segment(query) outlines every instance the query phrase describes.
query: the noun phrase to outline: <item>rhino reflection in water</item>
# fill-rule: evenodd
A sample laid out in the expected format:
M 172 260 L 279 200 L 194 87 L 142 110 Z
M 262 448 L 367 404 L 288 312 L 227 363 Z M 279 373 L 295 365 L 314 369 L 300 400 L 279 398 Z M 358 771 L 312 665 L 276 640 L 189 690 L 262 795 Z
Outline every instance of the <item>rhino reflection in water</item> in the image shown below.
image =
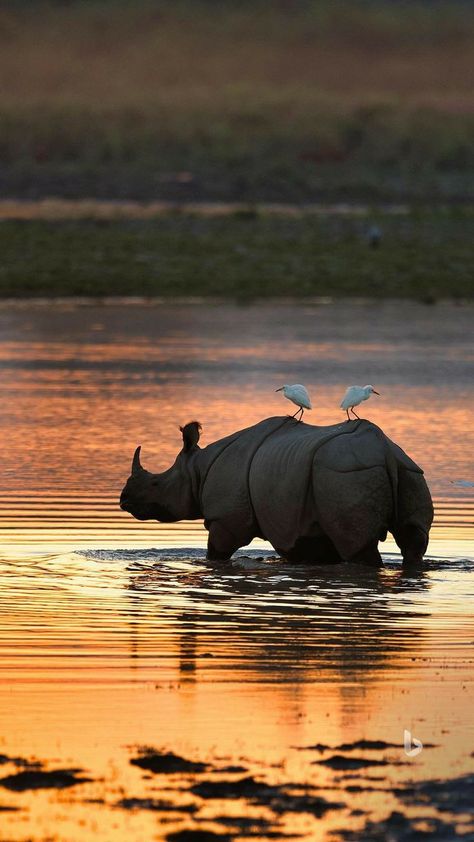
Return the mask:
M 182 429 L 183 446 L 173 466 L 162 473 L 152 474 L 140 465 L 140 447 L 135 451 L 131 474 L 122 492 L 120 506 L 139 520 L 155 519 L 164 522 L 203 518 L 208 533 L 208 559 L 225 560 L 256 537 L 267 539 L 279 554 L 289 560 L 319 562 L 356 561 L 380 564 L 378 542 L 385 539 L 388 530 L 392 533 L 406 562 L 420 562 L 427 547 L 433 512 L 431 497 L 421 469 L 375 425 L 364 420 L 323 427 L 312 426 L 285 416 L 270 418 L 202 448 L 198 446 L 200 425 L 192 421 Z

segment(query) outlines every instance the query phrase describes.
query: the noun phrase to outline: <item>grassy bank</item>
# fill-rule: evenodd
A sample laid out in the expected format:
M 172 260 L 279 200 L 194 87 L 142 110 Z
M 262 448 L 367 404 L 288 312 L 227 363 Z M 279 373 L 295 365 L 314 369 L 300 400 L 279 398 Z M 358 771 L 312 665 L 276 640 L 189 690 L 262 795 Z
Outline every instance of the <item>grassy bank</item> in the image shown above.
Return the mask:
M 367 235 L 374 220 L 368 217 L 322 217 L 309 214 L 298 218 L 269 216 L 250 212 L 212 218 L 175 214 L 148 220 L 5 221 L 0 224 L 0 295 L 4 297 L 91 295 L 225 296 L 243 300 L 261 296 L 351 296 L 406 297 L 434 302 L 439 297 L 474 297 L 471 236 L 473 217 L 469 212 L 430 213 L 399 216 L 378 214 L 376 221 L 382 235 L 379 248 L 371 248 Z
M 177 0 L 170 2 L 107 0 L 53 4 L 28 0 L 0 8 L 0 190 L 4 196 L 33 197 L 44 196 L 291 201 L 375 200 L 473 200 L 474 98 L 471 80 L 474 7 L 461 1 L 393 3 L 386 0 L 303 0 L 296 2 Z

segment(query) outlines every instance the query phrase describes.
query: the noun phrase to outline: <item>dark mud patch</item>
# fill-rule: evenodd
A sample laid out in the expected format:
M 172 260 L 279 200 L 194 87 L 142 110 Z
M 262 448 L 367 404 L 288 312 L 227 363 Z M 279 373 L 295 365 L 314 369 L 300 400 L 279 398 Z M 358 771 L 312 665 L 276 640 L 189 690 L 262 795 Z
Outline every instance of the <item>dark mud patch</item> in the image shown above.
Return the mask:
M 11 764 L 19 768 L 40 769 L 44 764 L 36 760 L 29 760 L 25 758 L 17 756 L 9 756 L 5 754 L 0 754 L 0 765 L 4 765 Z
M 217 769 L 213 770 L 220 773 L 225 773 L 229 774 L 236 773 L 242 774 L 248 771 L 246 767 L 239 765 L 227 765 L 229 766 L 215 768 Z
M 405 787 L 390 790 L 410 809 L 412 815 L 408 817 L 396 810 L 384 821 L 375 823 L 368 821 L 362 830 L 352 831 L 343 829 L 335 831 L 338 838 L 352 842 L 385 842 L 389 839 L 393 842 L 418 842 L 425 839 L 431 842 L 451 842 L 451 840 L 463 840 L 467 842 L 474 839 L 474 828 L 472 816 L 474 785 L 474 774 L 469 774 L 448 780 L 433 780 L 410 784 Z M 426 807 L 443 814 L 450 813 L 449 820 L 446 815 L 426 817 Z M 420 807 L 420 814 L 416 814 L 416 809 Z
M 191 761 L 172 752 L 161 752 L 150 748 L 143 749 L 138 757 L 131 759 L 130 763 L 142 769 L 158 774 L 197 773 L 207 771 L 209 768 L 208 764 L 195 761 Z
M 238 833 L 217 833 L 212 831 L 188 829 L 168 834 L 165 838 L 171 842 L 214 842 L 214 840 L 234 840 L 243 838 L 248 839 L 253 837 L 261 839 L 290 839 L 301 838 L 301 834 L 286 833 L 277 829 L 271 829 L 271 827 L 266 827 L 264 821 L 254 820 L 256 821 L 249 820 L 251 824 L 239 826 L 238 822 L 243 821 L 238 819 L 231 820 Z M 212 820 L 219 823 L 225 823 L 217 819 Z
M 382 759 L 356 757 L 347 757 L 343 755 L 334 755 L 322 760 L 313 761 L 311 765 L 322 765 L 337 771 L 347 771 L 361 769 L 371 767 L 376 767 L 400 765 L 402 764 Z
M 286 838 L 300 838 L 300 834 L 287 833 L 279 829 L 279 824 L 267 820 L 263 818 L 256 818 L 241 816 L 217 816 L 212 820 L 217 824 L 226 826 L 233 830 L 237 831 L 238 836 L 248 838 L 254 837 L 275 838 L 279 839 Z
M 362 739 L 348 743 L 343 743 L 335 747 L 335 750 L 351 752 L 357 750 L 381 750 L 381 751 L 393 748 L 398 749 L 402 748 L 402 745 L 380 740 L 375 740 Z
M 242 832 L 252 831 L 254 832 L 258 830 L 261 834 L 265 834 L 270 830 L 274 829 L 275 824 L 265 819 L 240 816 L 224 816 L 216 816 L 212 819 L 215 823 L 227 826 L 230 828 L 234 828 Z
M 195 804 L 181 805 L 176 805 L 171 802 L 158 799 L 133 797 L 120 799 L 114 806 L 128 810 L 144 810 L 170 813 L 174 812 L 190 814 L 197 812 L 198 808 Z
M 346 805 L 340 802 L 330 802 L 320 796 L 308 795 L 302 795 L 286 793 L 281 793 L 278 797 L 266 804 L 274 813 L 282 815 L 286 813 L 302 813 L 309 814 L 317 818 L 321 818 L 327 811 L 345 808 Z M 264 802 L 259 802 L 263 805 Z
M 457 833 L 456 828 L 452 825 L 436 818 L 410 819 L 395 810 L 384 822 L 367 822 L 363 828 L 355 831 L 340 829 L 334 831 L 335 836 L 348 842 L 393 842 L 421 842 L 426 839 L 432 842 L 450 842 L 454 840 L 463 839 L 467 842 L 473 836 L 463 836 Z
M 264 806 L 272 810 L 274 814 L 295 813 L 306 813 L 320 818 L 329 810 L 343 808 L 344 804 L 328 801 L 322 797 L 306 791 L 301 794 L 301 785 L 284 784 L 280 786 L 267 784 L 249 776 L 238 780 L 213 781 L 209 780 L 203 781 L 191 787 L 191 792 L 205 799 L 244 799 L 255 805 Z
M 20 808 L 15 806 L 5 805 L 0 804 L 0 813 L 15 812 L 19 812 Z
M 361 780 L 361 775 L 356 772 L 352 772 L 340 776 L 334 779 L 337 784 L 344 783 L 349 780 Z M 386 776 L 382 775 L 372 775 L 364 774 L 362 779 L 366 782 L 386 782 Z
M 306 746 L 296 746 L 297 750 L 302 750 L 315 751 L 322 753 L 329 751 L 339 751 L 350 752 L 358 750 L 383 751 L 390 749 L 395 749 L 402 750 L 403 744 L 389 742 L 382 740 L 377 740 L 361 739 L 351 742 L 347 742 L 334 746 L 318 743 Z M 436 748 L 436 744 L 424 743 L 423 748 Z
M 215 842 L 216 839 L 219 842 L 231 842 L 232 839 L 236 839 L 234 835 L 216 833 L 211 831 L 187 829 L 183 829 L 183 830 L 170 833 L 166 835 L 165 839 L 169 842 Z
M 348 752 L 356 750 L 378 750 L 397 749 L 399 750 L 403 748 L 402 744 L 387 742 L 380 740 L 372 740 L 363 739 L 349 743 L 343 743 L 335 747 L 335 750 L 339 750 Z M 424 749 L 435 748 L 440 747 L 436 744 L 426 742 L 422 744 Z
M 468 774 L 448 781 L 434 780 L 412 785 L 408 789 L 397 792 L 397 796 L 409 804 L 429 804 L 442 812 L 468 814 L 472 816 L 474 803 L 474 774 Z
M 28 769 L 16 774 L 10 775 L 0 779 L 0 786 L 1 786 L 11 791 L 20 792 L 31 790 L 48 789 L 63 789 L 71 787 L 81 783 L 91 782 L 92 779 L 77 775 L 83 770 L 77 769 L 61 769 L 46 771 Z
M 238 799 L 243 798 L 255 800 L 266 797 L 270 797 L 270 795 L 277 792 L 279 788 L 271 786 L 263 782 L 258 782 L 251 776 L 234 780 L 223 780 L 219 781 L 205 780 L 193 786 L 190 791 L 204 799 Z
M 313 751 L 318 751 L 319 753 L 323 753 L 327 751 L 332 751 L 336 748 L 325 744 L 319 743 L 306 746 L 294 746 L 294 748 L 299 751 L 306 751 L 304 750 Z

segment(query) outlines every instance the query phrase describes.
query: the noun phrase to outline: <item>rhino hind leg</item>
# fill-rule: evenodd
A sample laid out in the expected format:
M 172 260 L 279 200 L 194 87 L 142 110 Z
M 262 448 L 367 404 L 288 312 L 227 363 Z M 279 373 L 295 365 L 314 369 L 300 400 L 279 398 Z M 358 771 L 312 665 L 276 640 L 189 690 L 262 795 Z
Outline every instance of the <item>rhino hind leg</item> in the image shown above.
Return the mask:
M 413 524 L 409 524 L 402 527 L 401 529 L 394 532 L 394 538 L 402 553 L 404 564 L 417 564 L 422 562 L 428 545 L 428 535 L 419 527 Z
M 276 550 L 291 563 L 335 564 L 343 561 L 331 540 L 325 535 L 318 536 L 307 536 L 298 538 L 295 544 L 291 549 L 283 551 Z
M 368 565 L 374 567 L 379 567 L 383 565 L 382 558 L 378 549 L 378 541 L 372 541 L 352 556 L 346 560 L 350 563 L 354 563 Z

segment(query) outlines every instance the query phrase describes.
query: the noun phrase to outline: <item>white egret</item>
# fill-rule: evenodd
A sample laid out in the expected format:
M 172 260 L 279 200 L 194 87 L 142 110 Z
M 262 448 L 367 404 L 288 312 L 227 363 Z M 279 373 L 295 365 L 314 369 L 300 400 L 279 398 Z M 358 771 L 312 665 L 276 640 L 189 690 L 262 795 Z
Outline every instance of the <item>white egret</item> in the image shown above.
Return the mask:
M 347 414 L 347 419 L 351 421 L 349 414 L 349 408 L 358 420 L 359 416 L 354 412 L 354 407 L 366 400 L 373 394 L 379 395 L 379 393 L 374 389 L 372 385 L 367 385 L 363 387 L 355 385 L 350 387 L 347 389 L 340 405 L 341 409 L 345 410 Z
M 308 393 L 305 387 L 299 384 L 288 385 L 286 384 L 275 391 L 277 392 L 281 390 L 286 398 L 299 407 L 298 411 L 291 417 L 295 417 L 300 413 L 300 418 L 297 420 L 301 421 L 305 409 L 312 409 L 311 401 Z

